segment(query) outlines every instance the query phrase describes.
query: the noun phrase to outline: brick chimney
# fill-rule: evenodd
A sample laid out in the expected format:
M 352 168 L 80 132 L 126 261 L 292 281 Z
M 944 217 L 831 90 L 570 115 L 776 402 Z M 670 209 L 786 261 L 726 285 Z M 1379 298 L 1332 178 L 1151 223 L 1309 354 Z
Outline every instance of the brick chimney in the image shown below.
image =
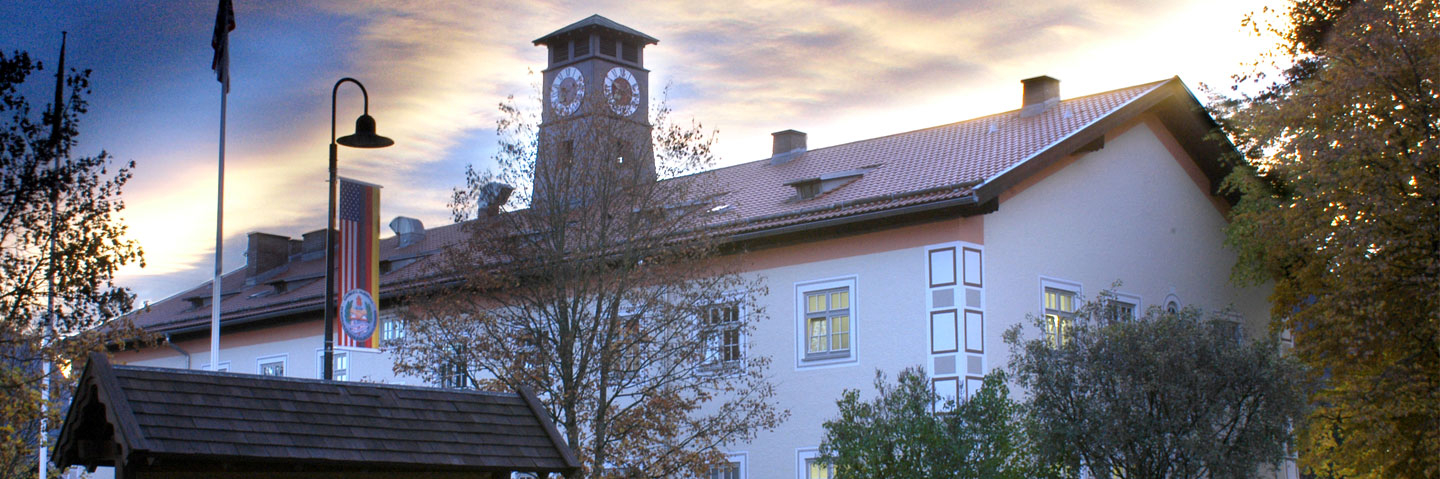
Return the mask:
M 1023 88 L 1023 96 L 1022 107 L 1020 116 L 1024 118 L 1034 116 L 1043 112 L 1060 101 L 1059 80 L 1051 77 L 1043 75 L 1022 80 Z
M 260 232 L 252 232 L 247 235 L 248 243 L 246 253 L 246 261 L 245 278 L 250 279 L 284 265 L 288 262 L 291 251 L 291 241 L 289 237 Z
M 805 152 L 807 148 L 806 143 L 806 134 L 802 132 L 791 129 L 772 133 L 773 140 L 772 155 L 770 163 L 774 165 L 784 164 L 800 153 Z

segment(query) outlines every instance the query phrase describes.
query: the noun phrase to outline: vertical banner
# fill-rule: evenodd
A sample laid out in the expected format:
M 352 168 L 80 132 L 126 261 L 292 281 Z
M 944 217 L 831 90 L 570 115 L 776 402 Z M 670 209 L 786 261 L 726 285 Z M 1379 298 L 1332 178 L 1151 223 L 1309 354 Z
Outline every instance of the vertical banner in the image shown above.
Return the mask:
M 379 222 L 380 186 L 348 179 L 340 178 L 339 190 L 338 225 L 339 230 L 336 295 L 339 299 L 337 328 L 335 345 L 341 347 L 378 348 L 378 306 L 376 300 L 378 295 L 379 257 Z

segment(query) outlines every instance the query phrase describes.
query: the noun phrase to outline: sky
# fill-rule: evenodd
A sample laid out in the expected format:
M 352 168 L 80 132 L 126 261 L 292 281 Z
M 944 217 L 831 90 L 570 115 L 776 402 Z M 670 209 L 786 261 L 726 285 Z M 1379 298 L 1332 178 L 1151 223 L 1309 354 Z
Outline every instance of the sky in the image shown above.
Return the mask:
M 403 214 L 435 227 L 452 222 L 448 202 L 452 188 L 463 186 L 465 167 L 492 168 L 498 104 L 510 96 L 530 102 L 546 62 L 545 50 L 530 41 L 596 13 L 661 40 L 644 52 L 654 93 L 668 87 L 665 100 L 678 117 L 718 130 L 720 166 L 768 158 L 772 132 L 790 129 L 806 132 L 811 149 L 933 126 L 1019 108 L 1022 79 L 1045 74 L 1060 79 L 1064 99 L 1179 76 L 1203 102 L 1202 84 L 1222 90 L 1275 42 L 1240 26 L 1245 15 L 1281 3 L 1276 0 L 925 1 L 730 0 L 723 2 L 662 1 L 320 0 L 306 2 L 233 0 L 237 27 L 231 34 L 231 91 L 227 98 L 223 262 L 226 272 L 244 266 L 245 235 L 258 231 L 293 236 L 325 227 L 329 94 L 336 80 L 349 76 L 364 82 L 380 133 L 397 141 L 391 149 L 340 149 L 340 175 L 383 185 L 381 221 Z M 0 51 L 24 50 L 50 67 L 59 53 L 61 31 L 68 31 L 67 67 L 92 69 L 90 111 L 81 121 L 78 154 L 89 156 L 105 149 L 119 161 L 136 161 L 133 179 L 124 187 L 122 219 L 144 250 L 145 267 L 126 266 L 116 280 L 136 293 L 139 304 L 170 296 L 209 280 L 213 270 L 221 89 L 210 67 L 216 1 L 8 0 L 0 3 Z M 338 94 L 338 131 L 344 136 L 363 107 L 359 91 L 346 84 Z M 48 104 L 45 81 L 32 81 L 32 105 Z

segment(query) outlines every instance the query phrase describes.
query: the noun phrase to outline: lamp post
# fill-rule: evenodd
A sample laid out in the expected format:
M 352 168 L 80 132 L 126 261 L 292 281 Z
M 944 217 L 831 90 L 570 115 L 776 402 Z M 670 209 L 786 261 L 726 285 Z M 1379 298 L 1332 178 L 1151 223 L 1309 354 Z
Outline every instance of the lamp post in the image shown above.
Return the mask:
M 336 82 L 332 90 L 332 133 L 329 148 L 329 171 L 327 227 L 326 234 L 326 277 L 324 313 L 325 332 L 324 337 L 323 377 L 327 380 L 333 379 L 335 302 L 335 234 L 337 179 L 337 144 L 355 148 L 381 148 L 393 145 L 393 140 L 376 134 L 376 125 L 374 119 L 368 115 L 368 93 L 363 85 L 353 78 L 345 77 Z M 360 88 L 364 101 L 364 112 L 356 121 L 355 133 L 344 137 L 336 138 L 336 100 L 339 86 L 347 81 Z

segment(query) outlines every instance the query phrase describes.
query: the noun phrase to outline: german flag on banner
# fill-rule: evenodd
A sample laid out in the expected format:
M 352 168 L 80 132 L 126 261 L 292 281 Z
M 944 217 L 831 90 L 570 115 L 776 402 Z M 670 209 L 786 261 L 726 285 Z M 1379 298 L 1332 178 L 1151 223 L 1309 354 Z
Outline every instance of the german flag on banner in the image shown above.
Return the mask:
M 379 229 L 380 186 L 340 177 L 338 219 L 339 228 L 336 295 L 339 299 L 337 328 L 335 345 L 339 347 L 378 348 L 378 316 Z

